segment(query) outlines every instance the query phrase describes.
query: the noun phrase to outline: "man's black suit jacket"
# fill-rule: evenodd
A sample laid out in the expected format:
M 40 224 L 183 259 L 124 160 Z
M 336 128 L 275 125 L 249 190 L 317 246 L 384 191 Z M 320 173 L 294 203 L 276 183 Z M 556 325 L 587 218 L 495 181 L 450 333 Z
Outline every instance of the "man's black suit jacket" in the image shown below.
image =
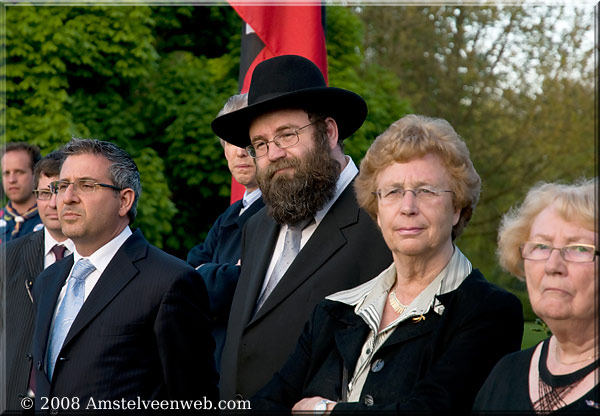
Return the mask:
M 241 267 L 237 265 L 241 254 L 241 238 L 243 228 L 248 219 L 258 212 L 265 205 L 261 197 L 253 203 L 240 215 L 243 205 L 242 199 L 236 202 L 228 207 L 224 213 L 220 215 L 209 232 L 205 241 L 191 249 L 186 260 L 194 267 L 203 266 L 197 270 L 204 280 L 208 292 L 210 304 L 210 316 L 212 320 L 213 328 L 212 334 L 216 342 L 215 359 L 218 370 L 220 368 L 221 358 L 226 336 L 226 331 L 231 305 L 239 277 Z
M 304 325 L 316 305 L 329 294 L 356 286 L 373 278 L 392 263 L 392 256 L 378 228 L 366 212 L 358 207 L 351 183 L 335 202 L 259 311 L 253 316 L 254 309 L 277 239 L 280 227 L 267 213 L 266 208 L 260 211 L 247 222 L 242 236 L 242 269 L 231 310 L 221 368 L 221 397 L 225 399 L 253 396 L 283 366 L 289 354 L 293 351 Z
M 0 250 L 0 272 L 5 289 L 6 313 L 5 327 L 6 341 L 6 410 L 21 410 L 20 397 L 26 394 L 31 368 L 31 345 L 33 333 L 35 311 L 31 294 L 31 289 L 37 277 L 44 269 L 44 229 L 7 242 L 3 250 Z
M 200 399 L 205 396 L 212 400 L 217 396 L 217 376 L 213 360 L 214 342 L 211 336 L 207 314 L 208 302 L 205 285 L 195 270 L 186 263 L 148 244 L 138 229 L 121 246 L 104 271 L 76 317 L 65 340 L 56 363 L 52 381 L 48 380 L 46 372 L 46 350 L 51 324 L 59 293 L 73 265 L 73 255 L 50 267 L 41 274 L 34 288 L 34 297 L 37 306 L 33 354 L 36 373 L 36 409 L 40 408 L 42 397 L 77 397 L 84 409 L 92 400 L 151 399 Z

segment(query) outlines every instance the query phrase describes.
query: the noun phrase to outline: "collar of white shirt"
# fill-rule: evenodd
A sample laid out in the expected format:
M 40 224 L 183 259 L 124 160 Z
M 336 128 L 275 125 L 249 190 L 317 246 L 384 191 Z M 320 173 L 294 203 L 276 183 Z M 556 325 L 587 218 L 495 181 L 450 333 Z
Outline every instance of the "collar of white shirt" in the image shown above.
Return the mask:
M 470 262 L 457 246 L 454 246 L 454 252 L 447 264 L 430 284 L 417 296 L 400 316 L 387 327 L 394 326 L 408 318 L 425 314 L 432 308 L 437 313 L 441 315 L 445 307 L 438 301 L 437 296 L 455 290 L 466 278 L 472 271 L 472 266 Z M 376 331 L 380 322 L 387 296 L 396 279 L 396 269 L 393 262 L 389 268 L 383 271 L 375 278 L 357 287 L 329 295 L 326 299 L 343 303 L 355 307 L 355 313 L 363 318 L 368 325 Z
M 87 299 L 91 292 L 94 288 L 100 277 L 116 253 L 122 245 L 132 234 L 132 230 L 127 225 L 118 236 L 117 236 L 100 248 L 87 258 L 95 266 L 95 270 L 85 279 L 85 286 L 84 299 Z M 60 305 L 65 295 L 67 286 L 68 278 L 64 282 L 58 297 L 54 314 L 52 325 L 54 325 L 54 321 Z M 74 256 L 74 264 L 84 257 L 79 254 L 75 247 Z M 70 270 L 68 277 L 70 277 L 74 266 Z
M 240 211 L 239 215 L 240 215 L 249 207 L 255 202 L 262 196 L 262 194 L 261 190 L 257 188 L 249 194 L 247 190 L 244 193 L 242 200 L 242 208 Z
M 98 249 L 92 254 L 90 256 L 86 257 L 96 268 L 94 273 L 101 275 L 116 253 L 122 245 L 132 234 L 132 230 L 127 225 L 121 232 L 120 234 Z M 74 265 L 79 260 L 84 257 L 79 254 L 75 247 L 74 258 Z
M 336 189 L 333 198 L 325 204 L 325 206 L 315 214 L 315 221 L 316 227 L 320 223 L 327 213 L 331 207 L 354 178 L 358 173 L 358 169 L 351 157 L 345 154 L 345 158 L 347 162 L 346 167 L 342 171 L 336 183 Z

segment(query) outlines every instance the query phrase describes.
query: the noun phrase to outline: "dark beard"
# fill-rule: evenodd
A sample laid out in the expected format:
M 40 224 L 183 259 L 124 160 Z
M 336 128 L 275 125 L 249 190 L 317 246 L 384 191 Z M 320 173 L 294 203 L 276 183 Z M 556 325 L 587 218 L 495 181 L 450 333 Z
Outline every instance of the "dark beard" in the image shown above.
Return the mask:
M 262 196 L 269 214 L 277 223 L 292 225 L 306 219 L 311 218 L 332 199 L 335 193 L 336 185 L 341 169 L 339 162 L 332 156 L 331 151 L 326 143 L 315 140 L 316 144 L 314 149 L 307 152 L 304 159 L 292 158 L 286 158 L 273 162 L 263 171 L 257 171 L 257 181 L 262 192 Z M 292 178 L 285 173 L 273 178 L 274 172 L 285 167 L 290 167 L 294 170 Z

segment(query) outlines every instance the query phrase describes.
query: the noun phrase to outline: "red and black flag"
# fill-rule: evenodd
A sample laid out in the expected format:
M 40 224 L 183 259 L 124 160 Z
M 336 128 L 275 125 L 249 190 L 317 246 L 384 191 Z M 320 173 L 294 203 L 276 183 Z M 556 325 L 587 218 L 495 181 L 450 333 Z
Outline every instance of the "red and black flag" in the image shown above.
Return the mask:
M 257 64 L 272 57 L 289 54 L 299 55 L 311 60 L 320 68 L 327 83 L 327 59 L 325 35 L 325 8 L 320 1 L 304 2 L 300 5 L 251 5 L 246 2 L 230 0 L 230 4 L 244 21 L 242 37 L 240 63 L 239 86 L 240 93 L 248 92 L 252 72 Z M 245 189 L 232 178 L 231 204 L 242 198 Z

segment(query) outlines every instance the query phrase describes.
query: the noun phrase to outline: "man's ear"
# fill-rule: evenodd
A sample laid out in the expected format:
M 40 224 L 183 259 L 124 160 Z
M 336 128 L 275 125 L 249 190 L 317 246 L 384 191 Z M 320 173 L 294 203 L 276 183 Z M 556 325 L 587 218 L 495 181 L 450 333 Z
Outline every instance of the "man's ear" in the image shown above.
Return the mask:
M 131 208 L 135 199 L 135 194 L 132 188 L 126 188 L 120 191 L 119 190 L 120 196 L 120 204 L 119 215 L 123 217 L 127 215 Z
M 338 141 L 339 135 L 337 123 L 335 121 L 332 117 L 328 117 L 324 120 L 327 127 L 327 132 L 329 147 L 333 150 L 338 145 Z

